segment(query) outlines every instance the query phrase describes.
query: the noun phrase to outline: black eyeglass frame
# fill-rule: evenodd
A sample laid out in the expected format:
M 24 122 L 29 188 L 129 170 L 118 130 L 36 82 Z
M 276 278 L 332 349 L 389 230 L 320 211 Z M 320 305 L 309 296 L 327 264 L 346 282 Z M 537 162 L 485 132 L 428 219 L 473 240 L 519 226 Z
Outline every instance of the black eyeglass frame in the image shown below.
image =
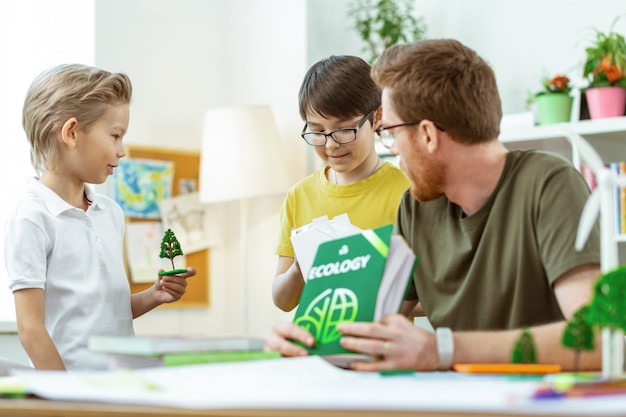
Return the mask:
M 398 127 L 414 125 L 418 125 L 423 121 L 429 119 L 419 119 L 411 121 L 400 123 L 388 126 L 380 126 L 374 130 L 380 139 L 381 143 L 387 148 L 389 149 L 394 145 L 387 145 L 382 139 L 382 132 L 391 130 Z M 444 128 L 437 123 L 433 122 L 436 128 L 442 132 L 445 132 L 445 128 Z
M 313 146 L 325 146 L 327 143 L 329 135 L 337 144 L 345 144 L 353 142 L 357 139 L 357 133 L 367 120 L 369 120 L 373 113 L 371 110 L 359 123 L 355 128 L 345 128 L 337 129 L 333 131 L 328 133 L 318 132 L 307 132 L 306 129 L 309 123 L 305 123 L 301 133 L 301 136 L 308 145 Z M 349 141 L 340 141 L 335 138 L 333 134 L 340 131 L 353 131 L 354 135 L 353 139 Z M 310 135 L 308 134 L 324 135 L 325 139 L 323 144 L 313 144 L 308 141 L 305 135 Z

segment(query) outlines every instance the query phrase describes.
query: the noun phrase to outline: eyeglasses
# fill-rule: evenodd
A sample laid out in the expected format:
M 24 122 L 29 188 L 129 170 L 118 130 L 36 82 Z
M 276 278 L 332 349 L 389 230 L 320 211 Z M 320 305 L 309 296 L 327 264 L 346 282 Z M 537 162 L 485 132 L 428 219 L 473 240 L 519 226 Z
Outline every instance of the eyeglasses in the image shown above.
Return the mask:
M 427 119 L 420 119 L 412 121 L 405 122 L 389 126 L 381 126 L 374 130 L 377 135 L 378 135 L 381 142 L 386 148 L 390 149 L 394 146 L 395 139 L 391 130 L 395 128 L 405 126 L 416 125 Z M 435 127 L 439 130 L 443 132 L 446 130 L 438 124 L 434 123 Z
M 337 144 L 344 144 L 352 142 L 356 140 L 356 135 L 358 131 L 371 116 L 373 112 L 370 112 L 363 118 L 355 128 L 346 128 L 338 129 L 328 133 L 318 132 L 306 132 L 306 130 L 308 123 L 305 124 L 301 133 L 302 138 L 306 141 L 306 143 L 312 146 L 322 146 L 326 145 L 329 135 Z

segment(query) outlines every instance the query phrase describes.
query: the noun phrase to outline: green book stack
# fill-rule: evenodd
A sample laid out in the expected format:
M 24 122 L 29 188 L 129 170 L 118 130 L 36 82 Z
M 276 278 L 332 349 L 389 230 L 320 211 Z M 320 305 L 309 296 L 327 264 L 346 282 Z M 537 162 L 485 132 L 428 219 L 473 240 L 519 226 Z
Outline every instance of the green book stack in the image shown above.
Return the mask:
M 324 242 L 319 245 L 309 272 L 293 321 L 314 335 L 317 344 L 309 350 L 311 354 L 320 355 L 339 366 L 348 366 L 353 359 L 369 359 L 341 347 L 340 342 L 341 335 L 337 330 L 337 325 L 342 322 L 364 321 L 368 322 L 380 320 L 385 314 L 398 313 L 417 263 L 417 258 L 401 236 L 397 235 L 392 236 L 392 224 L 375 229 L 364 230 L 359 233 Z
M 137 369 L 168 366 L 177 366 L 208 363 L 223 362 L 237 362 L 258 360 L 280 358 L 280 353 L 271 351 L 258 350 L 254 351 L 195 352 L 187 353 L 172 353 L 156 355 L 146 355 L 115 353 L 108 353 L 108 370 L 133 369 Z
M 90 338 L 89 345 L 91 350 L 108 354 L 108 366 L 110 370 L 125 369 L 135 369 L 162 366 L 174 366 L 218 362 L 247 361 L 253 360 L 270 359 L 281 357 L 278 353 L 264 350 L 264 342 L 263 338 L 239 337 L 166 337 L 157 336 L 151 337 L 138 337 L 96 336 Z

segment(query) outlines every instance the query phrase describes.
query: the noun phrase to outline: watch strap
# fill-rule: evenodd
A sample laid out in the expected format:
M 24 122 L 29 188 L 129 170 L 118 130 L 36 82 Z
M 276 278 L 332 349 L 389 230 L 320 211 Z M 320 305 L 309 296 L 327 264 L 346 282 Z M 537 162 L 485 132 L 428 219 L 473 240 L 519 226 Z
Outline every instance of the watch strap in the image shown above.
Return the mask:
M 438 369 L 442 371 L 446 371 L 451 369 L 453 363 L 454 345 L 452 332 L 450 328 L 446 327 L 438 327 L 435 332 L 436 333 L 437 351 L 439 360 L 439 364 Z

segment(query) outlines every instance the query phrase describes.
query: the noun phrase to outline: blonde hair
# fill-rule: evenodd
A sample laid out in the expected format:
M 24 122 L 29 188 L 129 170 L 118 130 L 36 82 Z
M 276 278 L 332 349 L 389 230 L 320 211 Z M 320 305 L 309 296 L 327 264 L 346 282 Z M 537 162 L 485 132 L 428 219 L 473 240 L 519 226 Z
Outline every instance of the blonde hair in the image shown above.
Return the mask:
M 113 73 L 97 68 L 81 64 L 63 64 L 48 69 L 34 79 L 26 95 L 22 113 L 22 124 L 30 146 L 30 162 L 39 176 L 45 168 L 52 169 L 58 157 L 58 147 L 56 137 L 65 122 L 74 116 L 80 127 L 86 131 L 103 115 L 109 105 L 129 104 L 132 96 L 132 85 L 128 75 L 121 73 Z

